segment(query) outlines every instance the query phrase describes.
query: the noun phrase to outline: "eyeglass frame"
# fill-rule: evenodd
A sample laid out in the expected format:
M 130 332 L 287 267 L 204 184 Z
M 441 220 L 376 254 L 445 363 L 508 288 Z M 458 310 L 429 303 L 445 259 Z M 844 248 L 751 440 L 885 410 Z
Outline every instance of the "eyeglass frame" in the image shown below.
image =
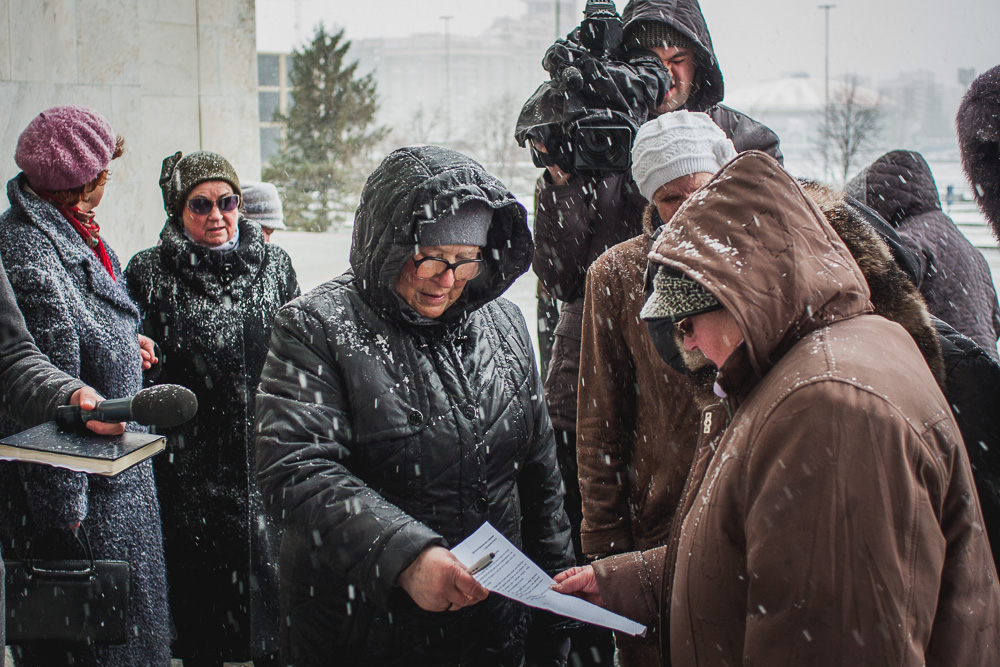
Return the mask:
M 683 338 L 689 338 L 694 336 L 694 327 L 693 316 L 688 316 L 677 321 L 674 326 Z
M 439 277 L 451 269 L 455 276 L 455 280 L 461 280 L 465 281 L 474 279 L 481 274 L 484 259 L 480 257 L 473 259 L 462 259 L 455 262 L 449 262 L 443 258 L 430 256 L 418 259 L 414 256 L 412 259 L 415 269 L 415 274 L 418 278 L 425 279 L 433 279 Z M 420 276 L 420 267 L 424 262 L 432 261 L 446 265 L 442 270 L 430 276 Z M 475 264 L 477 268 L 476 274 L 468 278 L 459 278 L 457 272 L 459 268 L 469 264 Z
M 238 209 L 242 202 L 242 196 L 236 193 L 231 193 L 221 197 L 214 201 L 204 196 L 197 196 L 189 198 L 185 203 L 187 210 L 196 215 L 210 215 L 213 209 L 217 207 L 222 214 L 228 213 Z M 208 202 L 212 205 L 203 212 L 197 210 L 191 205 L 201 201 Z M 227 200 L 231 198 L 235 198 L 236 204 L 229 208 L 224 208 L 222 204 L 223 200 Z

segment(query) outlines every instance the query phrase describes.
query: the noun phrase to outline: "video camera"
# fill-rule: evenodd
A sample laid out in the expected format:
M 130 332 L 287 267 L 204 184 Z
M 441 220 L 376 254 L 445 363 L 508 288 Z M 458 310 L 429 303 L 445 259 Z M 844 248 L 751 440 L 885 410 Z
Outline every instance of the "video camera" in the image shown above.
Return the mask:
M 557 165 L 564 171 L 576 175 L 624 172 L 630 168 L 632 143 L 638 128 L 661 102 L 671 83 L 669 71 L 654 57 L 643 53 L 627 60 L 622 53 L 623 25 L 612 0 L 588 0 L 584 12 L 584 21 L 563 40 L 557 40 L 546 53 L 542 63 L 551 78 L 540 86 L 522 108 L 515 133 L 519 145 L 530 147 L 535 166 Z M 545 151 L 538 150 L 536 144 L 544 145 Z

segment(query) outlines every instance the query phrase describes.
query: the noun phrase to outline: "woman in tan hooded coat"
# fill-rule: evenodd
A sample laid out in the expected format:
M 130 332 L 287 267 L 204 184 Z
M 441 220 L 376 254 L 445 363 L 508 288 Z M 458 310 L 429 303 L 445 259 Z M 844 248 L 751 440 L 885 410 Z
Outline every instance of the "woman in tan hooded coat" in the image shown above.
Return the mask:
M 714 311 L 692 316 L 686 348 L 699 347 L 719 365 L 718 390 L 725 402 L 704 412 L 698 452 L 668 545 L 654 552 L 627 554 L 596 562 L 590 583 L 586 569 L 559 575 L 565 591 L 583 589 L 609 608 L 649 624 L 665 624 L 663 651 L 674 665 L 756 664 L 863 665 L 1000 665 L 1000 593 L 966 454 L 951 412 L 914 342 L 902 327 L 873 314 L 866 281 L 838 235 L 801 189 L 770 157 L 751 151 L 735 159 L 678 211 L 654 245 L 650 261 L 683 276 L 717 303 Z M 698 318 L 727 316 L 737 334 L 725 355 L 714 354 Z M 692 313 L 677 311 L 670 314 L 676 321 Z

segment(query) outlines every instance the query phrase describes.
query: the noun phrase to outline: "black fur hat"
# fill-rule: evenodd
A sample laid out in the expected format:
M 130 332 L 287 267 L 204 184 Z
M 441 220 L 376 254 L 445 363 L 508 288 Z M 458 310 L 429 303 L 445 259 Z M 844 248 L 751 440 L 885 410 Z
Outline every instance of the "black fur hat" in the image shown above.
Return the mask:
M 961 103 L 956 120 L 963 166 L 971 185 L 976 200 L 996 235 L 1000 239 L 1000 65 L 979 76 L 972 84 Z

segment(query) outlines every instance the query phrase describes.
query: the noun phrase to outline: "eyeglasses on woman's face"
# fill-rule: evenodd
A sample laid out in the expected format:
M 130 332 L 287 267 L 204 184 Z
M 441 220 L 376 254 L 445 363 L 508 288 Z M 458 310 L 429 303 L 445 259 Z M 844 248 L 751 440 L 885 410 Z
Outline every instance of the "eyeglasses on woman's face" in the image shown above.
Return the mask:
M 690 337 L 694 335 L 694 325 L 692 317 L 685 317 L 675 324 L 676 328 L 683 337 Z
M 454 272 L 455 280 L 462 281 L 470 280 L 478 276 L 483 262 L 483 258 L 464 259 L 453 262 L 437 257 L 424 257 L 419 259 L 413 258 L 417 278 L 432 279 L 441 275 L 450 269 Z
M 239 206 L 241 199 L 239 195 L 235 194 L 230 194 L 219 198 L 218 200 L 214 201 L 205 197 L 193 197 L 188 200 L 186 204 L 188 210 L 197 215 L 209 215 L 214 207 L 218 207 L 220 213 L 227 213 L 233 211 Z

